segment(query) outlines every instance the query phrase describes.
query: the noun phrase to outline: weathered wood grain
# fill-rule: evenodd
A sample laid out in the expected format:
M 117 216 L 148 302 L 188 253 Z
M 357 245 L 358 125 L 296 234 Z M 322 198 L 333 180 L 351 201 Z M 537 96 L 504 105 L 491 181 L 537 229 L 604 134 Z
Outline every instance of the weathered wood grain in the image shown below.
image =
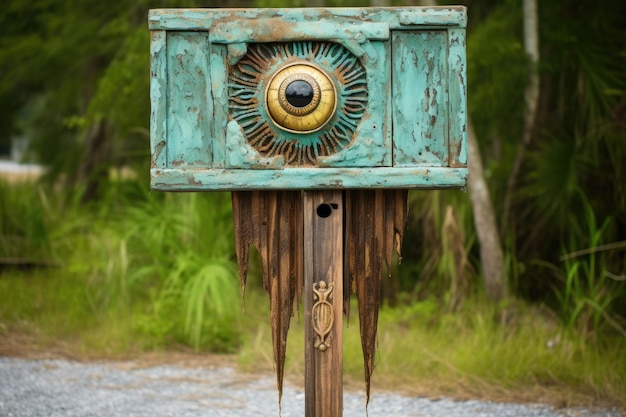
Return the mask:
M 466 60 L 466 35 L 464 29 L 453 28 L 448 31 L 449 43 L 448 62 L 449 72 L 448 70 L 449 97 L 449 130 L 450 134 L 449 141 L 449 166 L 454 167 L 467 167 L 467 111 Z
M 253 192 L 232 192 L 233 216 L 236 245 L 236 250 L 243 295 L 245 290 L 250 245 L 254 245 L 261 255 L 263 272 L 263 285 L 270 297 L 270 318 L 272 330 L 273 349 L 279 395 L 279 401 L 282 396 L 283 376 L 288 333 L 290 321 L 294 309 L 302 295 L 303 281 L 302 249 L 303 245 L 301 191 L 253 191 Z
M 341 417 L 343 410 L 342 349 L 343 345 L 342 326 L 343 264 L 343 204 L 342 191 L 331 191 L 305 191 L 303 195 L 304 241 L 304 272 L 305 350 L 305 416 L 310 417 Z M 315 318 L 313 307 L 315 303 L 313 289 L 313 285 L 323 281 L 325 286 L 332 286 L 331 298 L 332 308 L 332 326 L 323 350 L 316 346 L 316 334 L 311 323 Z M 320 212 L 324 217 L 319 215 L 318 210 L 319 206 L 324 206 Z
M 304 297 L 305 321 L 305 376 L 307 417 L 339 417 L 342 405 L 341 382 L 342 311 L 349 316 L 349 300 L 351 292 L 357 294 L 367 398 L 369 402 L 371 378 L 375 365 L 377 327 L 383 271 L 390 277 L 394 251 L 399 253 L 408 212 L 408 190 L 322 190 L 318 191 L 240 191 L 232 193 L 237 258 L 243 293 L 245 289 L 250 244 L 259 250 L 263 265 L 263 285 L 269 295 L 273 345 L 279 397 L 282 393 L 285 357 L 290 318 L 300 299 Z M 334 325 L 330 334 L 328 349 L 320 350 L 314 344 L 316 335 L 312 329 L 313 285 L 322 281 L 333 286 L 333 309 Z M 317 208 L 326 203 L 330 208 L 327 217 L 318 215 Z
M 166 39 L 166 31 L 152 31 L 151 36 L 150 52 L 151 56 L 150 90 L 151 110 L 150 136 L 151 154 L 151 167 L 163 169 L 167 167 L 167 153 L 166 149 L 167 131 L 167 78 Z
M 231 170 L 151 169 L 152 189 L 166 191 L 244 190 L 258 189 L 259 184 L 264 184 L 267 189 L 290 189 L 294 190 L 311 189 L 361 189 L 365 188 L 392 189 L 433 189 L 466 187 L 467 168 L 425 167 L 406 167 L 402 168 L 344 168 L 340 169 L 320 168 L 257 169 L 252 172 L 244 170 Z
M 388 23 L 390 29 L 402 29 L 416 26 L 429 27 L 436 26 L 465 27 L 467 22 L 465 7 L 461 6 L 444 6 L 436 7 L 358 8 L 320 8 L 260 9 L 159 9 L 151 10 L 149 14 L 149 30 L 200 30 L 209 31 L 219 20 L 229 20 L 234 18 L 254 20 L 265 18 L 278 18 L 287 22 L 301 22 L 306 21 L 319 22 L 320 26 L 328 25 L 334 21 L 341 21 L 346 19 Z M 276 37 L 281 36 L 280 32 L 276 30 Z M 245 27 L 238 30 L 245 31 Z
M 212 109 L 213 113 L 208 115 L 210 126 L 210 133 L 212 140 L 212 168 L 224 168 L 226 164 L 226 123 L 228 119 L 228 56 L 227 47 L 224 45 L 209 44 L 210 51 L 209 60 L 211 69 L 210 86 L 210 95 L 213 101 Z
M 211 97 L 211 72 L 208 66 L 208 37 L 207 33 L 189 32 L 167 32 L 167 52 L 168 88 L 167 105 L 168 111 L 167 134 L 167 160 L 169 166 L 176 167 L 212 166 L 213 153 L 212 148 L 213 141 L 210 135 L 210 121 L 209 116 L 213 111 L 213 101 Z
M 392 53 L 393 73 L 393 130 L 404 134 L 395 136 L 393 144 L 394 166 L 398 167 L 415 166 L 448 166 L 448 85 L 447 66 L 448 60 L 447 31 L 441 30 L 433 31 L 398 31 L 393 34 L 393 49 Z
M 344 280 L 349 290 L 344 290 L 344 310 L 349 317 L 349 303 L 350 291 L 356 293 L 358 301 L 361 341 L 364 358 L 364 365 L 367 401 L 369 401 L 372 374 L 375 366 L 378 314 L 381 298 L 381 290 L 383 275 L 383 264 L 385 264 L 387 275 L 391 278 L 391 265 L 394 250 L 400 255 L 400 247 L 408 213 L 408 190 L 351 190 L 346 192 L 346 227 L 344 271 L 347 276 Z

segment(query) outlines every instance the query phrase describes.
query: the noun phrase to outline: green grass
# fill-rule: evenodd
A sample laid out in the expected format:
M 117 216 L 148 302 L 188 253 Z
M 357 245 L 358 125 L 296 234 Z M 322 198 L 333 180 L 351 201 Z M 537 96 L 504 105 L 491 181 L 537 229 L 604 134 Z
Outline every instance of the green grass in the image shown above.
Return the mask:
M 605 339 L 603 343 L 593 343 L 570 332 L 549 310 L 515 303 L 505 308 L 490 307 L 484 300 L 474 298 L 467 300 L 461 311 L 450 313 L 445 305 L 433 300 L 382 308 L 379 319 L 377 364 L 372 381 L 372 395 L 388 390 L 392 390 L 433 397 L 476 398 L 505 401 L 544 402 L 560 406 L 607 406 L 626 407 L 623 394 L 626 390 L 626 340 L 622 338 Z M 272 370 L 271 333 L 266 296 L 255 291 L 248 302 L 243 346 L 238 355 L 239 363 L 244 370 Z M 344 320 L 344 378 L 348 387 L 364 390 L 364 372 L 360 341 L 358 317 L 353 315 L 348 326 Z M 303 381 L 304 367 L 303 322 L 293 317 L 289 335 L 285 377 L 300 385 Z
M 225 194 L 150 194 L 135 182 L 119 182 L 111 186 L 103 200 L 92 206 L 81 205 L 61 193 L 36 184 L 0 185 L 0 220 L 0 300 L 0 322 L 5 327 L 37 335 L 45 339 L 78 338 L 78 350 L 105 355 L 148 349 L 159 349 L 178 344 L 187 344 L 198 350 L 234 352 L 240 344 L 239 323 L 240 302 L 238 279 L 234 263 L 229 195 Z M 20 256 L 16 257 L 13 242 L 19 242 Z M 32 259 L 46 262 L 33 264 Z
M 469 300 L 464 309 L 453 315 L 440 310 L 433 314 L 419 314 L 419 304 L 403 308 L 382 310 L 379 336 L 381 355 L 379 370 L 386 375 L 400 375 L 403 371 L 419 381 L 446 381 L 440 388 L 445 392 L 452 381 L 456 391 L 460 382 L 469 395 L 478 396 L 483 389 L 490 393 L 495 389 L 507 395 L 524 387 L 540 391 L 549 388 L 570 388 L 579 397 L 577 401 L 592 401 L 610 398 L 617 399 L 626 391 L 626 380 L 624 372 L 626 368 L 626 339 L 617 338 L 606 345 L 587 343 L 565 329 L 544 310 L 517 304 L 500 309 L 493 308 L 482 300 Z
M 7 262 L 51 262 L 51 253 L 48 225 L 53 209 L 49 207 L 49 202 L 46 196 L 39 187 L 27 186 L 12 186 L 0 181 L 0 256 Z

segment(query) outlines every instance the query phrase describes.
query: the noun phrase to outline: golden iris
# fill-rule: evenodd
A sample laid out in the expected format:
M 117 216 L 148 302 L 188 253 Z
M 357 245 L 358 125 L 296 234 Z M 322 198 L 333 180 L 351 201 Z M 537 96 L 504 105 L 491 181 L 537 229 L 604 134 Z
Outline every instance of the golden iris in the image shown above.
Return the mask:
M 331 119 L 335 112 L 337 104 L 337 97 L 335 85 L 322 69 L 306 61 L 302 61 L 282 67 L 271 77 L 267 85 L 265 96 L 265 103 L 268 114 L 274 123 L 282 129 L 290 132 L 303 134 L 318 131 Z

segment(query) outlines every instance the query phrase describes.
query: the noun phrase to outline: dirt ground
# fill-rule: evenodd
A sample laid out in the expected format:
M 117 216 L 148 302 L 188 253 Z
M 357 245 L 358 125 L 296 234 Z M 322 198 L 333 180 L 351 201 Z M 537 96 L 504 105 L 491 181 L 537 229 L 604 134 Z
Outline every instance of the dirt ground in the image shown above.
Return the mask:
M 0 323 L 0 356 L 35 360 L 44 359 L 62 359 L 80 362 L 99 360 L 124 361 L 131 361 L 142 367 L 147 367 L 165 364 L 174 364 L 186 367 L 210 366 L 221 367 L 236 367 L 236 358 L 231 355 L 226 355 L 206 353 L 197 353 L 182 347 L 174 351 L 150 352 L 135 353 L 111 356 L 93 356 L 78 352 L 74 344 L 55 341 L 47 342 L 43 345 L 38 337 L 22 333 L 3 330 Z
M 477 381 L 470 383 L 465 380 L 436 382 L 420 385 L 400 385 L 384 380 L 384 376 L 374 376 L 373 394 L 389 391 L 413 397 L 436 399 L 449 398 L 460 401 L 469 400 L 481 400 L 497 402 L 526 404 L 535 403 L 550 405 L 559 408 L 584 407 L 588 409 L 615 409 L 626 417 L 626 407 L 622 404 L 618 404 L 589 396 L 579 392 L 574 392 L 563 386 L 537 386 L 505 388 L 495 386 Z M 110 361 L 119 362 L 121 367 L 147 368 L 163 365 L 173 365 L 192 368 L 204 367 L 208 368 L 223 367 L 238 369 L 237 356 L 227 355 L 194 352 L 188 348 L 180 347 L 174 350 L 158 352 L 145 352 L 103 357 L 99 356 L 90 356 L 77 351 L 76 346 L 68 342 L 53 341 L 42 344 L 41 338 L 17 332 L 10 332 L 0 324 L 0 356 L 37 360 L 44 359 L 62 359 L 80 362 L 97 361 Z M 363 381 L 344 377 L 344 391 L 358 391 L 362 389 Z M 260 374 L 270 374 L 272 369 L 246 369 L 241 378 L 255 378 Z M 303 384 L 302 375 L 286 376 L 285 381 L 297 386 Z

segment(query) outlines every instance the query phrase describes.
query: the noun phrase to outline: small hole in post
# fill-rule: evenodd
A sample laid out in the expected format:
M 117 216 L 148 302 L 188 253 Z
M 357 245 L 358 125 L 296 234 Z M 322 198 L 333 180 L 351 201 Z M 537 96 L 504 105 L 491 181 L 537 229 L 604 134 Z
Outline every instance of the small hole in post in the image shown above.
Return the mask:
M 317 210 L 317 215 L 322 218 L 326 218 L 330 216 L 332 212 L 332 208 L 329 204 L 323 203 L 318 206 L 316 212 Z

